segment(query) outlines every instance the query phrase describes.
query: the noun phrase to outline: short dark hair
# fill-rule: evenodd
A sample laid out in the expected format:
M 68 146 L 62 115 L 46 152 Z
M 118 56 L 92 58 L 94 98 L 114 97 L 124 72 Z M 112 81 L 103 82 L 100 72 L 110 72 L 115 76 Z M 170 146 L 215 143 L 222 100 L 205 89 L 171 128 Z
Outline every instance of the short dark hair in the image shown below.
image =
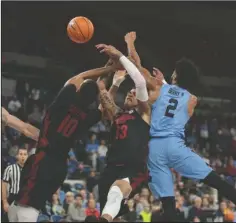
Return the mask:
M 82 199 L 83 199 L 82 195 L 78 194 L 76 194 L 75 197 L 76 200 L 78 197 Z
M 96 101 L 99 91 L 99 90 L 98 86 L 96 82 L 90 79 L 86 79 L 82 84 L 80 88 L 79 93 L 81 101 L 84 106 L 89 106 L 91 104 Z
M 17 156 L 19 154 L 20 150 L 23 150 L 27 152 L 28 155 L 28 150 L 24 147 L 19 147 L 17 150 Z
M 178 86 L 182 88 L 186 89 L 190 91 L 193 91 L 195 86 L 199 83 L 199 71 L 195 64 L 190 60 L 186 58 L 183 58 L 176 62 L 176 64 L 175 69 L 177 77 L 176 76 L 177 84 Z

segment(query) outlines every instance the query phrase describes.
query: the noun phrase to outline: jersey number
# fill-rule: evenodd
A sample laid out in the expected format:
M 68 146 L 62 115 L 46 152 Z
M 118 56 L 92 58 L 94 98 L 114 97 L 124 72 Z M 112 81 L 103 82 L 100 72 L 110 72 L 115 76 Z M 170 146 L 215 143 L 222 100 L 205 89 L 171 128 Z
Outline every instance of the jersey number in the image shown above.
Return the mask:
M 73 134 L 76 129 L 78 124 L 78 120 L 76 119 L 71 118 L 71 117 L 69 114 L 61 123 L 57 130 L 58 133 L 62 133 L 63 136 L 68 138 L 69 137 Z
M 116 135 L 116 139 L 120 139 L 118 140 L 122 139 L 125 139 L 127 137 L 128 127 L 127 125 L 117 125 Z
M 172 118 L 174 117 L 174 115 L 171 111 L 177 110 L 176 109 L 178 104 L 178 100 L 171 98 L 169 101 L 170 105 L 168 105 L 165 112 L 165 116 Z

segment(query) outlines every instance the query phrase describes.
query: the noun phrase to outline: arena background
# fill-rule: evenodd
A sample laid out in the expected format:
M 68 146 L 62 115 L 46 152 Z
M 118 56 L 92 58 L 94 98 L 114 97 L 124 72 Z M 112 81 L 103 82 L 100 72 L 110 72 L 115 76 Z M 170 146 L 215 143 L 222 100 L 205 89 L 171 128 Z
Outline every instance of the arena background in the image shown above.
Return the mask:
M 8 109 L 15 94 L 23 107 L 10 112 L 22 119 L 40 127 L 40 119 L 34 117 L 42 117 L 46 107 L 66 80 L 75 74 L 89 69 L 103 66 L 108 59 L 104 56 L 99 54 L 94 46 L 98 43 L 106 43 L 114 45 L 123 52 L 127 53 L 124 35 L 130 31 L 137 31 L 136 47 L 144 66 L 150 69 L 154 66 L 159 68 L 165 75 L 168 80 L 174 68 L 175 61 L 184 56 L 190 58 L 199 66 L 202 76 L 202 85 L 197 92 L 200 97 L 200 101 L 195 115 L 187 127 L 187 142 L 200 154 L 224 177 L 235 183 L 236 169 L 236 129 L 235 125 L 236 105 L 236 69 L 235 65 L 236 57 L 236 31 L 235 27 L 236 15 L 236 2 L 92 2 L 2 2 L 2 106 Z M 90 130 L 88 138 L 77 142 L 68 162 L 68 175 L 67 184 L 59 191 L 60 204 L 48 202 L 41 214 L 42 219 L 49 219 L 53 220 L 61 218 L 70 220 L 70 216 L 66 216 L 66 203 L 64 199 L 66 192 L 83 193 L 84 188 L 88 193 L 88 197 L 84 197 L 84 208 L 87 208 L 87 199 L 95 198 L 98 208 L 96 187 L 97 179 L 104 166 L 104 161 L 97 151 L 102 139 L 107 140 L 109 129 L 101 123 Z M 226 208 L 233 213 L 235 209 L 231 202 L 226 202 L 226 207 L 221 203 L 222 199 L 216 192 L 199 184 L 193 184 L 174 173 L 176 181 L 176 198 L 182 219 L 190 221 L 217 219 L 219 221 L 223 220 L 234 221 L 224 213 Z M 94 37 L 88 44 L 76 44 L 69 40 L 66 33 L 67 24 L 74 16 L 85 16 L 92 20 L 95 27 Z M 17 148 L 21 146 L 27 147 L 30 152 L 34 151 L 34 143 L 7 127 L 1 135 L 6 137 L 2 142 L 2 172 L 8 164 L 15 162 L 14 156 Z M 135 218 L 139 221 L 143 220 L 139 216 L 143 209 L 142 200 L 148 198 L 153 214 L 153 220 L 158 220 L 160 205 L 159 201 L 154 201 L 147 195 L 148 191 L 144 189 L 135 200 Z M 129 87 L 129 81 L 122 85 L 120 93 L 120 100 Z M 195 194 L 201 198 L 202 204 L 193 204 Z M 97 139 L 93 142 L 89 138 L 94 132 Z M 195 208 L 202 210 L 197 214 L 192 214 Z M 130 221 L 132 213 L 124 218 Z M 96 176 L 90 173 L 94 168 Z M 110 143 L 105 142 L 108 148 Z

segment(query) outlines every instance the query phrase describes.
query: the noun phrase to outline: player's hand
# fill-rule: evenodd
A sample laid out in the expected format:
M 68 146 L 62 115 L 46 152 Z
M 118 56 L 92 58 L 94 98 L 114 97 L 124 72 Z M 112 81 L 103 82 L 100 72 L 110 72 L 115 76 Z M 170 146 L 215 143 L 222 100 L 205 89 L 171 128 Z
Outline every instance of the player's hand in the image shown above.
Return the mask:
M 164 80 L 164 76 L 162 72 L 157 68 L 154 67 L 153 70 L 153 74 L 156 79 L 158 84 L 161 85 L 162 85 Z
M 100 77 L 99 79 L 98 77 L 97 84 L 99 88 L 99 90 L 105 90 L 106 88 L 106 86 L 104 80 L 103 81 Z
M 9 203 L 6 201 L 4 202 L 3 203 L 3 208 L 5 212 L 8 212 L 9 207 Z
M 124 38 L 126 43 L 128 43 L 133 42 L 131 43 L 135 42 L 136 38 L 136 32 L 132 31 L 132 32 L 127 33 Z
M 122 83 L 125 79 L 126 74 L 127 74 L 126 70 L 119 70 L 117 71 L 116 72 L 113 77 L 113 83 L 112 81 L 113 85 L 114 85 L 118 84 L 119 86 L 121 82 Z
M 96 44 L 96 48 L 101 52 L 99 53 L 105 53 L 112 59 L 118 60 L 123 54 L 113 46 L 104 44 L 98 44 L 97 46 Z

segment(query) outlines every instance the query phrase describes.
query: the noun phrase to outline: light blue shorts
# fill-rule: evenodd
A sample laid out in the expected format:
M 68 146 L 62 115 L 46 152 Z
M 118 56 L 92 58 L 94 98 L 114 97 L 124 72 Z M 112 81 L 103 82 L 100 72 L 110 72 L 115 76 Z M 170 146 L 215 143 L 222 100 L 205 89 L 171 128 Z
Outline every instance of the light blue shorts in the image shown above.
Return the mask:
M 174 185 L 172 173 L 170 167 L 174 169 L 183 176 L 193 179 L 198 180 L 206 179 L 204 178 L 209 175 L 212 170 L 205 162 L 200 156 L 193 152 L 190 148 L 186 147 L 184 142 L 181 138 L 173 137 L 167 138 L 154 138 L 150 140 L 149 145 L 148 170 L 149 168 L 150 179 L 149 186 L 153 194 L 156 198 L 163 197 L 174 196 Z

